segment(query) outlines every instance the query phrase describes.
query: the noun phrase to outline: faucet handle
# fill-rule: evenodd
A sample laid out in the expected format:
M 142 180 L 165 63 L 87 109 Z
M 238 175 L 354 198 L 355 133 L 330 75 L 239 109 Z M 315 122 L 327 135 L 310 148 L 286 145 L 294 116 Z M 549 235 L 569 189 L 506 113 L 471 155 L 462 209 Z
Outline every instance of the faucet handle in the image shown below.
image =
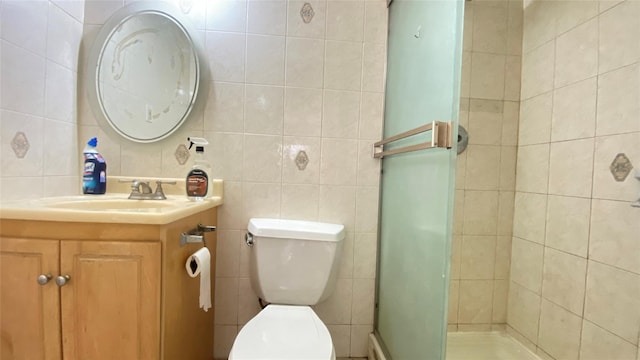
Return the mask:
M 154 195 L 155 198 L 160 199 L 166 199 L 166 197 L 163 191 L 162 184 L 168 184 L 175 185 L 177 181 L 167 181 L 157 180 L 156 182 L 157 186 Z

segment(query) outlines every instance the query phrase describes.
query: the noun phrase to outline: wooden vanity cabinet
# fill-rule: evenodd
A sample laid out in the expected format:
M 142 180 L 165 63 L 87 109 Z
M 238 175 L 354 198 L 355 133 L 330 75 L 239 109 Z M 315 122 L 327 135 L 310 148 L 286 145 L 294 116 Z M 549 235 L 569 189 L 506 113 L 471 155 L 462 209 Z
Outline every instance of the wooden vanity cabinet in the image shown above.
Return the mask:
M 200 278 L 190 278 L 185 271 L 184 264 L 188 256 L 204 245 L 198 244 L 179 245 L 180 235 L 199 224 L 216 225 L 216 208 L 164 225 L 68 223 L 13 220 L 0 219 L 0 359 L 126 360 L 153 359 L 212 359 L 214 314 L 213 308 L 206 312 L 198 307 Z M 206 233 L 205 238 L 212 255 L 211 282 L 214 278 L 216 233 Z M 39 275 L 51 275 L 50 281 L 41 286 L 37 280 Z M 60 286 L 55 282 L 60 275 L 65 284 Z

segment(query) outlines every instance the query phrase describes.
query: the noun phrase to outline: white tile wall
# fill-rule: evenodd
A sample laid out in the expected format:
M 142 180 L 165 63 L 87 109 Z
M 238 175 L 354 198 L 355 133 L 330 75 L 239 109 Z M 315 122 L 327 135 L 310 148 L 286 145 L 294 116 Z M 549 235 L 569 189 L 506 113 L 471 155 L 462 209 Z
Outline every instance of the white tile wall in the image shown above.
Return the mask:
M 78 54 L 82 32 L 82 14 L 84 10 L 84 3 L 68 4 L 58 1 L 2 1 L 0 8 L 0 91 L 1 95 L 0 110 L 1 123 L 0 128 L 1 139 L 0 156 L 0 201 L 66 194 L 76 194 L 80 192 L 77 142 L 76 87 L 78 68 Z M 18 158 L 10 145 L 17 132 L 24 132 L 29 143 L 29 149 L 23 159 Z

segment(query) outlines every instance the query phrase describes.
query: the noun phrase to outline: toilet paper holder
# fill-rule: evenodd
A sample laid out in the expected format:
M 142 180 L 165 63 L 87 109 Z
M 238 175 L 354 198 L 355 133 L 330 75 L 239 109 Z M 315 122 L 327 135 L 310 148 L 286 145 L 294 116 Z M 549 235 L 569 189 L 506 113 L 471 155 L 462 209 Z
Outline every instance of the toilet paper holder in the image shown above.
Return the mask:
M 185 233 L 181 233 L 180 240 L 180 245 L 181 247 L 188 243 L 202 243 L 206 248 L 206 241 L 204 235 L 205 232 L 211 232 L 216 231 L 216 226 L 205 226 L 199 223 L 196 228 L 192 228 L 192 229 Z

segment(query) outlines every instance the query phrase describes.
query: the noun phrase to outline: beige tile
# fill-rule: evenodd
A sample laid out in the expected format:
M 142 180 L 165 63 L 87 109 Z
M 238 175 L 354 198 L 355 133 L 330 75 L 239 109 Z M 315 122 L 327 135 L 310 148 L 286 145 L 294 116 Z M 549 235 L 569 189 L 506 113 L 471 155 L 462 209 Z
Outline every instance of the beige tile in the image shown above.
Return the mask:
M 333 138 L 354 139 L 358 138 L 358 130 L 360 110 L 361 93 L 352 91 L 337 91 L 325 90 L 324 93 L 322 122 L 322 136 L 326 138 Z
M 324 89 L 360 91 L 361 87 L 361 78 L 363 51 L 362 44 L 354 42 L 325 41 L 324 78 Z
M 330 325 L 343 325 L 351 323 L 352 313 L 353 281 L 352 279 L 338 279 L 336 282 L 336 287 L 332 295 L 324 301 L 318 304 L 313 306 L 314 310 L 325 324 Z
M 484 280 L 493 279 L 494 272 L 496 241 L 496 236 L 463 236 L 461 250 L 461 263 L 460 278 L 466 280 L 474 280 L 482 279 Z
M 467 98 L 470 96 L 471 74 L 471 51 L 463 51 L 462 55 L 461 74 L 461 97 Z
M 235 339 L 238 333 L 238 327 L 235 325 L 216 325 L 214 328 L 214 340 L 213 355 L 215 359 L 227 359 L 233 345 Z
M 380 169 L 381 163 L 379 160 L 372 157 L 373 140 L 367 140 L 363 141 L 359 141 L 357 177 L 357 184 L 360 186 L 380 186 Z
M 633 360 L 637 348 L 632 344 L 622 339 L 608 331 L 587 320 L 583 321 L 582 337 L 580 353 L 580 359 L 589 360 L 600 360 L 609 358 L 614 359 L 627 360 L 625 359 Z
M 492 323 L 506 323 L 507 317 L 507 310 L 508 294 L 509 280 L 494 280 L 493 300 Z
M 474 52 L 472 55 L 470 90 L 470 96 L 474 98 L 485 99 L 502 100 L 504 96 L 504 73 L 506 57 L 502 55 L 479 53 Z
M 238 164 L 242 164 L 243 158 L 244 136 L 240 134 L 206 132 L 205 137 L 210 140 L 209 148 L 205 153 L 205 155 L 211 165 L 212 176 L 216 178 L 221 178 L 225 180 L 238 181 L 242 180 L 242 175 L 243 167 Z M 174 147 L 171 152 L 172 156 L 175 151 Z
M 243 206 L 242 200 L 243 196 L 242 191 L 242 182 L 226 181 L 224 183 L 224 194 L 225 204 L 218 209 L 218 228 L 223 229 L 246 229 L 247 225 L 242 216 Z
M 0 85 L 3 96 L 0 100 L 0 105 L 3 109 L 40 116 L 44 115 L 45 97 L 45 84 L 46 62 L 44 58 L 22 48 L 14 45 L 4 40 L 0 45 L 1 47 L 1 54 L 2 69 L 0 69 L 0 74 L 2 81 Z M 25 71 L 16 71 L 16 69 L 22 69 Z
M 258 296 L 254 292 L 251 286 L 250 279 L 248 278 L 239 278 L 239 292 L 238 315 L 238 325 L 244 325 L 261 311 L 261 307 L 258 301 Z
M 285 87 L 284 117 L 284 135 L 311 136 L 320 136 L 321 132 L 322 110 L 323 92 L 319 89 L 312 89 Z
M 456 165 L 455 188 L 457 189 L 465 189 L 466 175 L 466 171 L 467 157 L 468 153 L 466 151 L 457 155 L 456 161 Z
M 364 39 L 365 43 L 371 43 L 382 44 L 386 43 L 387 39 L 388 9 L 386 1 L 365 1 L 365 10 Z
M 524 15 L 522 2 L 510 1 L 508 4 L 508 14 L 507 54 L 522 56 L 523 27 Z
M 638 42 L 638 30 L 640 27 L 640 10 L 637 1 L 629 0 L 602 14 L 599 18 L 599 73 L 603 73 L 616 68 L 637 62 L 640 55 L 640 42 Z
M 44 150 L 42 159 L 43 163 L 43 169 L 38 169 L 46 175 L 75 175 L 80 174 L 79 165 L 76 159 L 78 151 L 76 146 L 77 130 L 76 125 L 68 123 L 55 121 L 46 119 L 44 122 L 43 134 L 44 140 L 42 145 Z
M 635 64 L 599 76 L 598 87 L 597 120 L 596 135 L 599 136 L 630 132 L 633 131 L 640 131 L 640 121 L 637 120 L 640 116 L 640 103 L 637 101 L 640 96 L 640 64 Z
M 245 80 L 246 38 L 246 34 L 219 32 L 211 32 L 207 31 L 205 39 L 208 59 L 212 80 L 217 81 L 242 82 Z
M 473 51 L 490 53 L 503 54 L 506 52 L 507 40 L 507 25 L 508 15 L 507 8 L 497 7 L 478 7 L 474 9 L 473 32 L 473 43 L 472 47 Z
M 509 291 L 508 313 L 507 314 L 508 324 L 519 333 L 527 340 L 537 342 L 538 327 L 540 312 L 540 296 L 511 281 Z
M 471 99 L 470 103 L 469 120 L 468 132 L 473 135 L 469 137 L 469 144 L 492 145 L 501 145 L 501 137 L 503 105 L 503 101 L 495 101 Z
M 550 148 L 549 144 L 541 144 L 539 145 L 521 146 L 518 150 L 518 156 L 516 170 L 516 190 L 539 193 L 546 193 L 548 188 L 549 174 L 549 154 Z
M 327 324 L 327 328 L 331 336 L 336 355 L 338 357 L 348 357 L 350 352 L 351 336 L 351 325 L 333 325 Z
M 282 184 L 282 195 L 281 214 L 282 218 L 297 220 L 301 220 L 316 221 L 318 217 L 319 201 L 319 185 Z
M 456 190 L 454 194 L 454 208 L 453 231 L 454 234 L 458 235 L 463 233 L 464 215 L 464 208 L 465 190 Z
M 498 227 L 497 231 L 498 235 L 511 235 L 513 228 L 513 218 L 514 210 L 515 196 L 514 192 L 501 191 L 499 197 L 499 208 L 498 223 Z
M 382 45 L 369 43 L 365 43 L 363 47 L 363 64 L 362 87 L 363 91 L 379 92 L 380 93 L 384 91 L 385 71 L 386 48 Z
M 250 218 L 256 217 L 279 218 L 281 205 L 281 184 L 243 182 L 242 187 L 242 216 L 240 220 L 241 226 L 235 228 L 245 229 Z
M 211 30 L 235 32 L 242 32 L 246 31 L 247 15 L 247 0 L 224 0 L 217 2 L 207 2 L 206 17 L 206 29 Z
M 498 190 L 500 171 L 500 146 L 478 145 L 469 145 L 467 149 L 466 183 L 465 188 L 471 190 Z
M 505 100 L 517 101 L 520 99 L 521 83 L 521 70 L 522 60 L 521 56 L 507 56 L 506 60 L 505 75 Z
M 353 279 L 353 297 L 351 315 L 351 324 L 358 325 L 368 325 L 373 324 L 374 316 L 375 285 L 375 279 Z
M 556 16 L 557 22 L 556 33 L 561 34 L 592 18 L 598 14 L 598 2 L 593 0 L 573 1 L 565 1 L 557 1 L 556 12 L 557 12 Z
M 280 182 L 282 178 L 282 137 L 278 136 L 256 135 L 245 134 L 244 144 L 243 165 L 243 177 L 245 181 L 276 182 Z
M 493 286 L 493 280 L 461 280 L 459 294 L 460 298 L 459 305 L 458 322 L 466 324 L 487 324 L 491 321 Z
M 240 247 L 244 239 L 244 234 L 242 231 L 234 230 L 221 230 L 217 232 L 216 254 L 215 275 L 220 278 L 225 277 L 229 278 L 238 277 L 239 271 L 240 251 Z
M 470 3 L 465 2 L 464 6 L 463 43 L 463 48 L 464 52 L 469 51 L 469 53 L 472 49 L 473 39 L 473 31 L 474 13 L 475 7 Z
M 284 85 L 285 63 L 285 38 L 281 36 L 247 35 L 246 75 L 246 83 L 269 85 Z
M 461 332 L 487 332 L 491 330 L 491 325 L 489 324 L 459 324 L 458 327 L 458 331 Z
M 122 174 L 128 176 L 141 176 L 158 177 L 161 175 L 162 167 L 162 153 L 160 145 L 154 144 L 143 144 L 130 142 L 126 142 L 121 145 L 120 169 Z
M 320 167 L 320 183 L 330 185 L 356 185 L 358 140 L 335 139 L 323 138 L 322 143 L 322 151 Z
M 466 191 L 464 201 L 464 219 L 463 230 L 466 235 L 496 235 L 498 208 L 498 203 L 499 193 L 496 191 Z
M 515 189 L 516 179 L 516 170 L 517 150 L 517 146 L 500 146 L 500 156 L 499 189 L 502 190 L 512 191 Z
M 287 86 L 296 86 L 308 88 L 322 88 L 324 65 L 323 61 L 324 51 L 324 41 L 320 39 L 292 38 L 288 37 L 286 40 L 286 59 L 285 82 Z
M 624 153 L 636 170 L 640 165 L 640 132 L 629 134 L 597 137 L 595 144 L 593 188 L 593 198 L 627 201 L 634 199 L 637 195 L 637 182 L 634 178 L 634 170 L 632 170 L 624 181 L 616 181 L 611 172 L 610 167 L 618 153 Z
M 546 352 L 556 359 L 579 359 L 579 353 L 582 323 L 581 317 L 571 313 L 560 307 L 550 302 L 543 299 L 541 306 L 540 321 L 538 339 L 538 345 Z
M 356 225 L 355 230 L 358 232 L 375 232 L 378 227 L 378 212 L 379 188 L 377 187 L 361 186 L 356 189 Z
M 518 145 L 526 145 L 544 143 L 550 141 L 550 137 L 552 125 L 552 115 L 553 93 L 549 92 L 527 100 L 525 100 L 521 103 L 519 128 Z
M 365 139 L 379 141 L 382 137 L 384 109 L 384 94 L 380 93 L 376 93 L 362 92 L 361 95 L 360 114 L 359 131 L 358 135 L 360 139 Z
M 584 197 L 590 197 L 592 189 L 594 138 L 589 139 L 575 140 L 564 142 L 552 143 L 550 149 L 549 182 L 549 194 Z
M 546 1 L 532 1 L 524 7 L 523 44 L 523 51 L 528 52 L 546 43 L 554 38 L 556 34 L 556 2 Z
M 550 42 L 523 55 L 522 69 L 521 98 L 524 100 L 549 91 L 553 89 L 554 77 L 555 42 Z
M 585 258 L 587 257 L 589 230 L 589 225 L 591 209 L 591 200 L 583 198 L 569 197 L 549 195 L 546 220 L 546 241 L 544 245 Z M 571 213 L 571 217 L 566 215 Z
M 635 344 L 638 340 L 638 332 L 640 328 L 640 322 L 636 321 L 640 318 L 640 275 L 631 273 L 589 260 L 586 292 L 584 318 L 591 321 L 630 342 Z
M 513 234 L 518 237 L 524 239 L 538 243 L 543 244 L 545 240 L 545 225 L 547 202 L 547 195 L 517 192 L 515 196 Z
M 324 39 L 326 22 L 326 12 L 327 0 L 314 0 L 308 1 L 292 0 L 288 2 L 287 15 L 287 35 L 291 37 L 300 37 L 320 39 Z M 307 1 L 311 5 L 314 11 L 314 15 L 311 22 L 305 23 L 303 19 L 300 15 L 300 11 Z
M 447 320 L 448 324 L 458 324 L 458 314 L 459 294 L 460 280 L 451 280 L 449 284 L 448 312 L 448 316 Z
M 637 238 L 640 233 L 640 223 L 638 223 L 638 213 L 637 209 L 630 208 L 628 202 L 620 202 L 594 199 L 592 203 L 591 220 L 591 228 L 589 244 L 589 258 L 607 264 L 640 274 L 640 243 Z
M 283 146 L 282 154 L 283 158 L 282 167 L 282 183 L 305 184 L 317 184 L 319 179 L 321 148 L 321 139 L 316 137 L 291 137 L 285 136 Z M 299 155 L 301 151 L 305 152 L 307 156 L 308 162 L 305 168 L 301 170 L 296 163 L 296 159 Z
M 284 88 L 273 86 L 246 85 L 245 92 L 245 116 L 244 129 L 245 133 L 271 135 L 281 135 L 283 131 L 284 105 Z
M 352 231 L 355 227 L 356 197 L 355 187 L 349 186 L 331 186 L 321 185 L 320 190 L 320 198 L 319 221 L 332 223 L 343 224 L 348 231 Z
M 359 357 L 366 358 L 368 353 L 368 346 L 369 336 L 373 331 L 373 325 L 351 325 L 351 336 L 350 355 L 352 359 L 355 357 Z
M 462 250 L 462 235 L 454 235 L 452 238 L 451 259 L 450 266 L 450 278 L 456 280 L 460 279 L 461 262 Z
M 512 281 L 537 294 L 541 294 L 543 269 L 543 256 L 544 250 L 542 245 L 531 242 L 514 237 L 512 241 L 512 248 L 511 271 L 510 276 Z
M 501 144 L 513 146 L 518 145 L 518 136 L 519 128 L 518 128 L 520 120 L 520 103 L 516 101 L 505 101 L 503 108 L 503 114 Z
M 31 191 L 31 194 L 36 198 L 46 197 L 78 195 L 81 188 L 81 177 L 76 175 L 77 176 L 49 176 L 42 178 L 32 178 L 39 182 L 43 182 L 43 192 L 42 194 L 37 191 L 33 191 L 33 189 L 22 192 L 16 191 L 16 196 L 24 197 L 24 193 Z M 28 189 L 32 185 L 29 180 L 21 185 Z M 0 180 L 0 201 L 4 200 L 2 197 L 2 180 Z M 25 178 L 12 178 L 19 181 Z
M 366 278 L 371 279 L 375 278 L 376 274 L 377 239 L 376 233 L 358 233 L 355 238 L 354 248 L 353 271 L 353 276 L 355 279 L 362 278 Z
M 598 60 L 598 22 L 596 18 L 581 25 L 558 37 L 556 43 L 555 79 L 554 83 L 556 88 L 574 83 L 581 80 L 591 77 L 597 74 Z
M 360 1 L 341 1 L 329 0 L 327 3 L 327 17 L 326 38 L 330 40 L 353 41 L 362 41 L 364 36 L 364 2 Z
M 47 61 L 46 66 L 44 115 L 48 118 L 71 123 L 76 122 L 76 114 L 77 74 L 70 70 L 51 61 Z
M 46 55 L 48 10 L 49 6 L 48 2 L 30 1 L 12 1 L 10 2 L 3 2 L 3 7 L 0 20 L 1 23 L 2 39 L 15 44 L 21 44 L 22 48 L 27 50 L 31 53 L 43 57 Z M 86 22 L 91 23 L 94 6 L 90 5 L 86 7 L 87 15 Z M 21 21 L 14 21 L 19 18 Z
M 239 84 L 220 82 L 212 82 L 209 89 L 208 99 L 205 107 L 204 116 L 204 130 L 213 130 L 223 132 L 236 132 L 241 133 L 244 129 L 244 98 L 245 84 Z
M 248 0 L 247 19 L 247 32 L 250 33 L 266 35 L 285 35 L 286 25 L 287 2 L 284 0 Z
M 355 234 L 350 231 L 346 232 L 344 240 L 342 256 L 340 262 L 338 273 L 338 279 L 353 279 L 355 242 Z
M 595 136 L 597 79 L 594 77 L 554 91 L 551 139 L 553 141 L 569 140 Z
M 587 260 L 586 259 L 548 248 L 546 248 L 544 254 L 543 282 L 542 291 L 543 298 L 547 299 L 564 308 L 578 315 L 582 315 L 585 289 L 585 284 Z
M 216 288 L 214 299 L 215 321 L 215 325 L 236 325 L 237 323 L 239 292 L 239 282 L 238 278 L 222 278 L 218 277 L 215 284 Z
M 496 255 L 496 260 L 494 272 L 494 279 L 508 279 L 510 270 L 511 256 L 512 240 L 511 236 L 497 236 Z

